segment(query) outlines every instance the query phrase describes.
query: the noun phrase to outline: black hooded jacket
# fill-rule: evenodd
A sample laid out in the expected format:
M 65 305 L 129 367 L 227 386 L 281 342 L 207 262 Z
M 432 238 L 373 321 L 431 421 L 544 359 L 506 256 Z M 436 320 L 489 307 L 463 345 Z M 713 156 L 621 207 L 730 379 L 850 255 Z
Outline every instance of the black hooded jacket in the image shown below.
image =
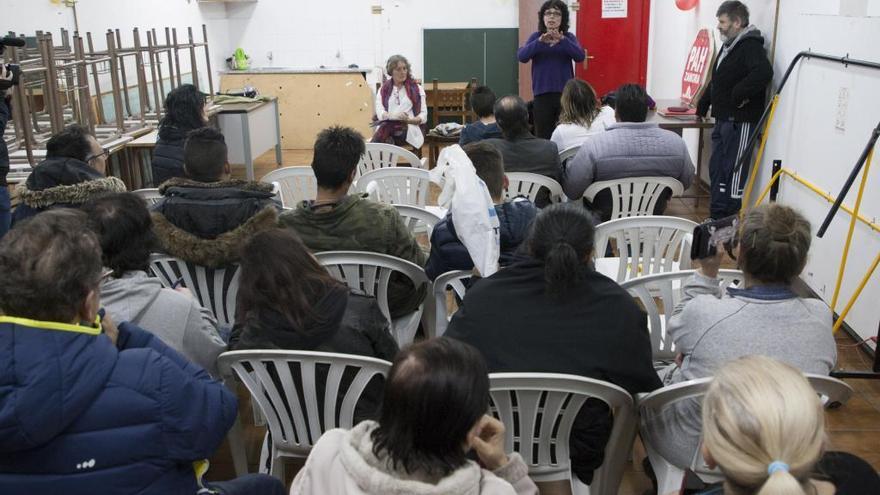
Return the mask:
M 160 127 L 156 144 L 154 149 L 151 163 L 154 185 L 157 187 L 168 179 L 175 177 L 185 177 L 184 166 L 184 147 L 187 135 L 190 130 L 168 125 Z
M 273 310 L 253 311 L 245 317 L 243 323 L 236 324 L 232 331 L 229 346 L 231 350 L 260 349 L 317 351 L 358 355 L 392 361 L 399 349 L 389 330 L 389 324 L 380 310 L 374 298 L 341 286 L 332 288 L 315 306 L 314 311 L 321 318 L 309 320 L 302 328 L 296 328 L 280 313 Z M 355 422 L 367 419 L 372 419 L 381 402 L 384 381 L 375 377 L 368 385 L 356 407 Z M 326 370 L 319 370 L 316 378 L 320 397 L 326 382 Z M 347 390 L 353 378 L 353 374 L 346 370 L 339 390 Z M 301 383 L 299 369 L 290 369 L 297 384 Z M 344 394 L 339 394 L 340 403 Z
M 717 120 L 729 120 L 755 123 L 759 121 L 765 106 L 765 91 L 773 76 L 773 70 L 763 45 L 764 39 L 758 29 L 747 29 L 738 40 L 733 40 L 734 44 L 727 55 L 722 59 L 720 64 L 714 63 L 709 84 L 697 105 L 697 114 L 705 116 L 711 105 L 713 117 Z

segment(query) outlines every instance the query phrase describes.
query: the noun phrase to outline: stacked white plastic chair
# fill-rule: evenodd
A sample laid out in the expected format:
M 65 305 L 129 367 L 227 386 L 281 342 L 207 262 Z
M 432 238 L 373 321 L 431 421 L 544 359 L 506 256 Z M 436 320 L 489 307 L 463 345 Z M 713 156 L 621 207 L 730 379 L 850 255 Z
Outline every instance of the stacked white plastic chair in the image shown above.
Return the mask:
M 402 166 L 409 166 L 415 168 L 427 169 L 427 159 L 420 159 L 413 153 L 403 148 L 389 144 L 381 143 L 366 143 L 366 149 L 364 154 L 358 164 L 355 179 L 358 181 L 359 177 L 370 171 L 384 168 Z

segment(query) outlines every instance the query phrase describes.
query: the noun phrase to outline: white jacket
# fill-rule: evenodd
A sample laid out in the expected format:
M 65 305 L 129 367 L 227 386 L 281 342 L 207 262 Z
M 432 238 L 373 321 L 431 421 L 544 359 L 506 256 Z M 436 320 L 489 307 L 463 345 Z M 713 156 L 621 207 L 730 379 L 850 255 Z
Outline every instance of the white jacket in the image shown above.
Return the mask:
M 343 494 L 398 495 L 411 494 L 437 495 L 444 494 L 491 495 L 538 494 L 537 487 L 528 476 L 527 467 L 518 453 L 511 454 L 509 463 L 494 472 L 482 469 L 472 460 L 435 484 L 420 481 L 401 472 L 395 472 L 387 460 L 377 458 L 372 451 L 371 433 L 379 425 L 372 421 L 363 421 L 350 430 L 334 429 L 325 433 L 314 446 L 304 466 L 299 472 L 293 482 L 290 493 L 324 495 Z

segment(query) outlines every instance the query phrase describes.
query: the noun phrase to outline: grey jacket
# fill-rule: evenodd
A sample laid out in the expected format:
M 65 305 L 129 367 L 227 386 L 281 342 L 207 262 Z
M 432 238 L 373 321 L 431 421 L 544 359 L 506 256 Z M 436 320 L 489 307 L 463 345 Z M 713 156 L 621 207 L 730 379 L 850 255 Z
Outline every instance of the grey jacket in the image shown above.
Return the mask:
M 577 154 L 568 161 L 563 172 L 562 185 L 567 196 L 573 200 L 580 198 L 588 187 L 594 182 L 630 177 L 651 176 L 664 176 L 676 179 L 686 188 L 692 183 L 695 170 L 686 146 L 681 137 L 669 130 L 660 129 L 656 123 L 619 123 L 607 127 L 606 132 L 592 136 L 584 142 Z
M 217 323 L 210 311 L 204 308 L 195 300 L 174 290 L 163 287 L 158 279 L 149 276 L 144 271 L 128 271 L 120 278 L 108 278 L 100 286 L 100 296 L 102 305 L 116 323 L 128 321 L 154 334 L 170 347 L 181 353 L 188 359 L 204 368 L 217 378 L 216 357 L 226 350 L 226 344 L 219 335 L 216 327 Z
M 832 332 L 832 314 L 822 300 L 791 297 L 776 300 L 747 297 L 742 293 L 722 294 L 718 280 L 697 274 L 685 283 L 681 300 L 668 323 L 667 331 L 673 340 L 677 351 L 684 355 L 680 369 L 671 364 L 664 381 L 667 385 L 710 376 L 726 362 L 748 355 L 764 355 L 787 363 L 807 373 L 828 375 L 836 363 L 836 346 Z M 683 468 L 689 466 L 699 445 L 701 426 L 701 406 L 699 400 L 683 400 L 664 410 L 663 414 L 642 419 L 652 443 L 666 459 Z
M 546 139 L 538 138 L 530 134 L 526 134 L 515 139 L 497 138 L 487 139 L 483 141 L 491 144 L 502 154 L 504 170 L 506 172 L 524 172 L 533 173 L 545 176 L 559 182 L 561 178 L 561 166 L 556 143 Z M 549 191 L 541 190 L 538 195 L 534 204 L 541 209 L 550 202 Z

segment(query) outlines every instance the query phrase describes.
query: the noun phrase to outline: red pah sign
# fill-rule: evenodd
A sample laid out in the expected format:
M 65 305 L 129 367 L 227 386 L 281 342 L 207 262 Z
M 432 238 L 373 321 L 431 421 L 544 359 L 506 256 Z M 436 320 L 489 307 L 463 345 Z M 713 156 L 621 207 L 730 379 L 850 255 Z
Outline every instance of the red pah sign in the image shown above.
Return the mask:
M 714 40 L 709 30 L 705 28 L 699 31 L 695 40 L 690 50 L 683 74 L 682 81 L 681 99 L 682 103 L 688 105 L 695 104 L 702 92 L 707 82 L 709 71 L 711 63 L 714 58 Z

